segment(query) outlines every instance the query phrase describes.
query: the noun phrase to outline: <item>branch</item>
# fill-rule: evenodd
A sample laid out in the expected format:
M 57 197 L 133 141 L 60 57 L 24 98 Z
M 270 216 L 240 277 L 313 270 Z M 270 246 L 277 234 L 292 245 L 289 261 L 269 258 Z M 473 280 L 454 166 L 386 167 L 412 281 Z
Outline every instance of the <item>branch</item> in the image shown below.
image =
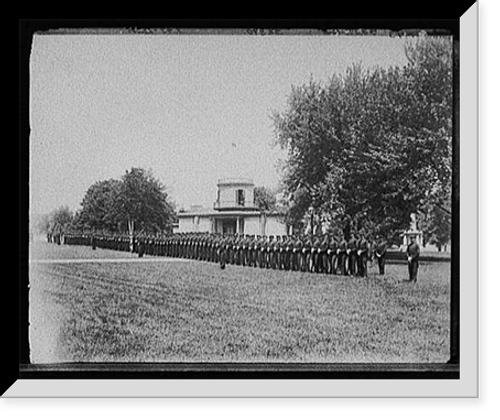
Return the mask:
M 452 214 L 452 212 L 451 211 L 446 209 L 440 205 L 436 203 L 433 204 L 437 207 L 438 207 L 438 208 L 446 213 L 451 216 Z

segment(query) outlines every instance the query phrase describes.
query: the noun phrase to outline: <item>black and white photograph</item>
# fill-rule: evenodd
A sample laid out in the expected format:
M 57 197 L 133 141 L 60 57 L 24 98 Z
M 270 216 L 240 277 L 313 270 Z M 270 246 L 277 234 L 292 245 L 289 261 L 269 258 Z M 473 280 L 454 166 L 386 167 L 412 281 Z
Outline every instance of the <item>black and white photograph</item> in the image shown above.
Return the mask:
M 33 35 L 29 60 L 29 191 L 28 318 L 29 364 L 51 371 L 78 369 L 108 370 L 146 367 L 183 376 L 181 371 L 244 375 L 256 369 L 266 375 L 308 372 L 318 376 L 353 371 L 363 377 L 379 370 L 459 379 L 458 292 L 458 157 L 458 89 L 459 43 L 449 27 L 404 29 L 210 28 L 108 28 L 43 29 Z

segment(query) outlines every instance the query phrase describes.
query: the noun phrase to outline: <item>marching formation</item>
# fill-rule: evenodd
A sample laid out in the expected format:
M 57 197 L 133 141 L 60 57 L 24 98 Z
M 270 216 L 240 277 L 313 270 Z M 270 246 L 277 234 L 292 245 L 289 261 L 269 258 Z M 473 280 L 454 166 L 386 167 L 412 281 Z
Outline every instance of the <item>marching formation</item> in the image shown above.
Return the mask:
M 103 248 L 137 253 L 140 258 L 146 255 L 182 258 L 218 263 L 224 269 L 227 264 L 231 264 L 259 268 L 366 277 L 368 260 L 377 259 L 380 274 L 384 274 L 387 246 L 386 241 L 379 237 L 373 242 L 361 232 L 352 234 L 347 241 L 344 237 L 332 235 L 304 236 L 300 235 L 286 236 L 270 236 L 231 234 L 227 235 L 207 233 L 180 233 L 159 236 L 143 235 L 130 239 L 128 235 L 90 234 L 71 233 L 62 235 L 56 239 L 48 237 L 48 241 L 70 245 L 85 245 L 94 248 Z

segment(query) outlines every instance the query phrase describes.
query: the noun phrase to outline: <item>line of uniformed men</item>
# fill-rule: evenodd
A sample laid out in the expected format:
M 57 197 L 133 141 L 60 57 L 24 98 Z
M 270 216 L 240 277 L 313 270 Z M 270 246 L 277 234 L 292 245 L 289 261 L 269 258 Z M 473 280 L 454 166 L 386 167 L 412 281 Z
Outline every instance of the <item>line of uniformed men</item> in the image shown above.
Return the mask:
M 367 276 L 367 261 L 372 258 L 372 249 L 367 239 L 362 235 L 352 235 L 349 241 L 330 235 L 312 236 L 279 236 L 243 235 L 238 234 L 226 235 L 189 233 L 174 235 L 167 239 L 167 256 L 204 260 L 218 262 L 224 267 L 228 264 L 274 269 L 334 274 Z
M 220 263 L 222 268 L 227 264 L 273 269 L 357 276 L 367 276 L 367 262 L 375 255 L 378 261 L 380 274 L 384 274 L 386 243 L 380 240 L 373 244 L 362 234 L 353 234 L 348 240 L 334 235 L 306 236 L 270 236 L 231 234 L 227 235 L 204 233 L 179 233 L 168 235 L 155 236 L 149 235 L 138 235 L 131 243 L 128 235 L 65 234 L 64 239 L 65 244 L 85 245 L 122 251 L 132 251 L 137 253 L 139 257 L 146 255 L 193 259 L 197 260 Z

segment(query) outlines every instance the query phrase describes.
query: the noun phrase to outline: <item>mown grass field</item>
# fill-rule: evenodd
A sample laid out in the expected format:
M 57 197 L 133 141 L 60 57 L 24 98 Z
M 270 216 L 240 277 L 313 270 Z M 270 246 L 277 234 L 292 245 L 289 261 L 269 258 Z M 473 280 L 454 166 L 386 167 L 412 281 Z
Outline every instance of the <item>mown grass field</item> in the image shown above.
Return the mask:
M 388 362 L 447 362 L 449 355 L 450 263 L 421 263 L 418 284 L 408 284 L 406 265 L 388 265 L 385 276 L 376 275 L 376 266 L 370 267 L 367 279 L 230 266 L 221 271 L 217 264 L 196 261 L 142 258 L 126 253 L 83 247 L 36 243 L 31 246 L 30 283 L 30 337 L 33 362 L 37 363 L 54 362 Z

